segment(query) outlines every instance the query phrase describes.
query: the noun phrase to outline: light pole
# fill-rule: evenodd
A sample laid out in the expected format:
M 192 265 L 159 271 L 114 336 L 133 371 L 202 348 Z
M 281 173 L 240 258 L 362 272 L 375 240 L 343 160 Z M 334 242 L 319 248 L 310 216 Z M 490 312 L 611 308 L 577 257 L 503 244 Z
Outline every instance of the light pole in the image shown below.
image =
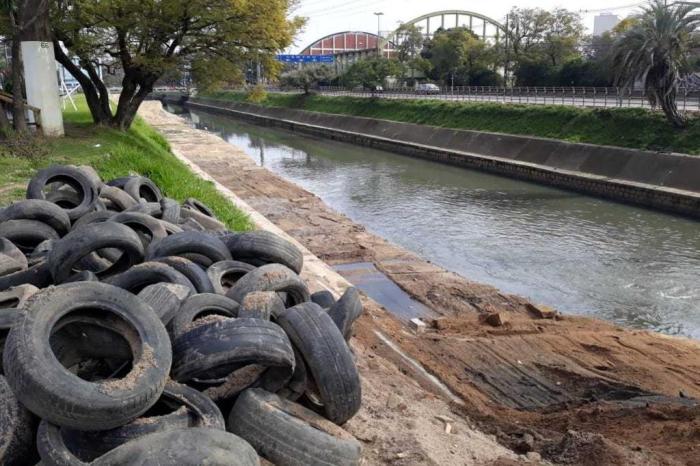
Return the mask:
M 378 56 L 382 56 L 381 51 L 381 25 L 380 20 L 381 22 L 381 16 L 385 15 L 384 14 L 383 12 L 375 12 L 374 15 L 377 16 L 377 48 Z

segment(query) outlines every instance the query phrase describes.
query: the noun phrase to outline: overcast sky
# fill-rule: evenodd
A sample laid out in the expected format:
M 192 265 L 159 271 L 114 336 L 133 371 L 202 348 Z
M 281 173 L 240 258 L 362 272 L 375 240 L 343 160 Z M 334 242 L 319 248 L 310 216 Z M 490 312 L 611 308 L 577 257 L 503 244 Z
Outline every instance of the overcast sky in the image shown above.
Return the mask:
M 332 33 L 353 30 L 372 32 L 377 33 L 377 19 L 373 12 L 383 12 L 381 19 L 381 31 L 390 31 L 396 29 L 401 21 L 405 22 L 432 11 L 455 9 L 473 11 L 501 21 L 513 5 L 521 7 L 539 7 L 547 9 L 562 7 L 575 11 L 584 10 L 601 10 L 588 13 L 581 12 L 585 26 L 591 31 L 593 27 L 593 17 L 601 11 L 609 11 L 623 17 L 636 10 L 635 6 L 643 3 L 632 0 L 570 0 L 566 1 L 534 0 L 490 0 L 486 1 L 460 0 L 301 0 L 301 4 L 295 14 L 309 18 L 305 31 L 299 35 L 295 45 L 289 49 L 291 53 L 296 53 L 317 39 Z

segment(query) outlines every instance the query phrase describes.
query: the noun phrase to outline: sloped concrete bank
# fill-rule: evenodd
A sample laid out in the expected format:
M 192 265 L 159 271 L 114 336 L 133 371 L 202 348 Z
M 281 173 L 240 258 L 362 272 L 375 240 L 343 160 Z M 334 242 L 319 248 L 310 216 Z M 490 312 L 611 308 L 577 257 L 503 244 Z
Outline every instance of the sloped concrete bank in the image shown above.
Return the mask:
M 363 410 L 345 427 L 363 442 L 366 464 L 476 464 L 480 465 L 539 464 L 540 455 L 551 463 L 589 464 L 592 457 L 600 465 L 695 464 L 698 454 L 697 435 L 700 425 L 700 342 L 621 328 L 605 322 L 557 313 L 516 296 L 504 294 L 491 287 L 472 282 L 376 236 L 332 209 L 315 195 L 259 166 L 242 151 L 213 134 L 191 128 L 185 120 L 162 110 L 157 102 L 147 104 L 141 115 L 168 140 L 174 152 L 212 180 L 240 207 L 249 212 L 258 227 L 287 234 L 306 248 L 304 274 L 314 290 L 326 288 L 337 294 L 348 284 L 327 265 L 369 263 L 438 316 L 423 332 L 414 332 L 371 298 L 363 297 L 366 313 L 356 324 L 352 341 L 363 381 Z M 495 435 L 501 443 L 521 454 L 516 456 L 483 433 Z
M 458 166 L 486 171 L 673 213 L 700 218 L 700 157 L 682 154 L 660 153 L 613 147 L 571 143 L 548 139 L 451 129 L 351 116 L 328 114 L 283 108 L 198 98 L 185 101 L 185 106 L 206 111 L 229 115 L 266 125 L 284 128 L 310 135 L 348 142 Z M 165 100 L 171 103 L 184 103 L 176 100 Z

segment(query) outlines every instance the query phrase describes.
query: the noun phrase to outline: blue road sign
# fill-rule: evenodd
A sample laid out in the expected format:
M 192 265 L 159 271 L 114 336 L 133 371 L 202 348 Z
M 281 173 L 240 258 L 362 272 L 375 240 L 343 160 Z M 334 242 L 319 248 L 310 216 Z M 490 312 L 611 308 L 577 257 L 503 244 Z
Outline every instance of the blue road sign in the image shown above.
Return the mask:
M 334 55 L 277 55 L 277 60 L 286 63 L 334 63 Z

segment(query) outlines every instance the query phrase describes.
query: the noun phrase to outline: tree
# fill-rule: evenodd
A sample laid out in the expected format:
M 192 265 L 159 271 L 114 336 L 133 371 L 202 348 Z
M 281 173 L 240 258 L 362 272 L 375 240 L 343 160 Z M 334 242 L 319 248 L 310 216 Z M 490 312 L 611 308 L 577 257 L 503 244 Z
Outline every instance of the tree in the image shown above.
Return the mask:
M 326 65 L 318 66 L 306 66 L 298 70 L 291 71 L 280 76 L 280 83 L 284 86 L 303 89 L 306 95 L 310 94 L 311 89 L 317 87 L 322 83 L 330 82 L 334 77 L 334 72 Z
M 453 82 L 458 85 L 465 85 L 472 84 L 472 75 L 482 75 L 492 65 L 494 56 L 490 47 L 470 30 L 462 27 L 445 30 L 438 30 L 427 44 L 423 52 L 423 57 L 429 60 L 433 67 L 434 76 L 446 82 Z
M 11 53 L 12 59 L 11 72 L 12 92 L 13 96 L 12 101 L 12 109 L 14 130 L 21 134 L 26 133 L 28 129 L 25 117 L 26 111 L 23 92 L 24 88 L 20 44 L 20 37 L 22 30 L 22 18 L 24 14 L 22 1 L 8 0 L 0 0 L 0 18 L 2 21 L 0 28 L 4 34 L 10 37 L 11 41 Z
M 81 85 L 95 123 L 117 127 L 123 129 L 129 128 L 141 103 L 152 90 L 156 81 L 168 71 L 181 68 L 204 69 L 208 67 L 211 73 L 234 74 L 239 66 L 250 59 L 263 63 L 265 69 L 273 72 L 277 69 L 273 54 L 288 46 L 303 23 L 299 18 L 288 19 L 287 15 L 295 0 L 240 1 L 232 0 L 78 0 L 51 0 L 51 23 L 57 61 L 67 69 Z M 122 90 L 114 115 L 111 110 L 108 90 L 99 73 L 101 67 L 110 70 L 118 68 L 123 71 Z
M 342 77 L 343 84 L 348 87 L 354 87 L 360 85 L 368 89 L 374 89 L 383 84 L 387 77 L 400 75 L 402 71 L 401 65 L 395 60 L 382 57 L 375 57 L 354 62 L 348 69 Z
M 613 60 L 617 83 L 625 89 L 631 89 L 637 81 L 641 81 L 647 93 L 648 99 L 652 106 L 660 106 L 667 118 L 674 126 L 681 128 L 687 126 L 687 120 L 678 110 L 676 100 L 679 85 L 683 72 L 689 69 L 689 57 L 695 34 L 700 26 L 700 15 L 694 12 L 695 6 L 679 4 L 668 4 L 663 0 L 651 0 L 649 4 L 638 17 L 638 21 L 619 36 L 614 45 Z

